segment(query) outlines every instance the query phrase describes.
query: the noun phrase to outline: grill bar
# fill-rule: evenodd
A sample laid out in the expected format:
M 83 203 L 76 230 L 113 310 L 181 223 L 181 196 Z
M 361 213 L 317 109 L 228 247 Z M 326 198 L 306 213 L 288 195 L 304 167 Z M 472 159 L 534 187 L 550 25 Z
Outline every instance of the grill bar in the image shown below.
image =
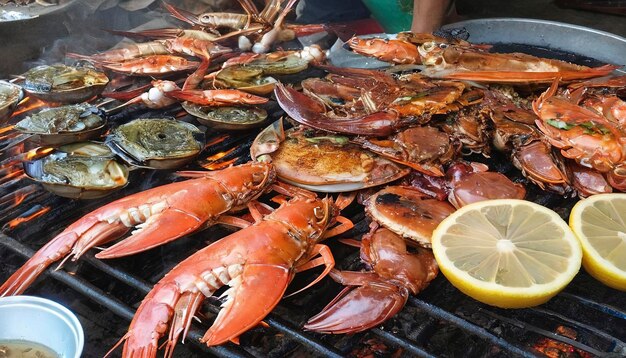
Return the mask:
M 586 345 L 579 342 L 552 332 L 545 330 L 530 324 L 513 319 L 508 318 L 486 310 L 480 310 L 484 313 L 503 322 L 510 324 L 528 331 L 540 334 L 553 340 L 559 341 L 565 343 L 582 350 L 592 354 L 596 356 L 602 356 L 606 354 Z
M 614 307 L 605 304 L 601 304 L 586 298 L 573 294 L 565 292 L 561 292 L 558 296 L 563 297 L 577 301 L 584 305 L 599 311 L 613 316 L 626 321 L 626 312 L 620 310 Z
M 375 328 L 370 331 L 383 339 L 387 341 L 405 349 L 409 352 L 418 357 L 434 358 L 436 357 L 427 352 L 421 348 L 417 346 L 410 341 L 397 336 L 389 332 L 382 330 L 378 328 Z
M 50 269 L 45 272 L 56 280 L 65 284 L 81 294 L 106 307 L 115 314 L 129 321 L 132 320 L 135 313 L 132 309 L 120 301 L 108 295 L 104 292 L 79 277 L 70 274 L 62 270 L 55 271 Z M 191 329 L 188 336 L 193 344 L 205 351 L 214 355 L 226 358 L 253 357 L 242 349 L 232 344 L 210 347 L 199 342 L 204 333 L 197 329 Z M 26 258 L 31 258 L 35 252 L 13 239 L 1 233 L 0 234 L 0 245 L 1 245 Z
M 153 287 L 145 281 L 127 273 L 117 269 L 104 262 L 101 260 L 96 259 L 92 253 L 87 253 L 84 257 L 85 262 L 105 273 L 119 280 L 140 291 L 145 296 Z
M 427 313 L 441 320 L 446 321 L 471 334 L 477 336 L 490 342 L 491 343 L 504 349 L 511 353 L 524 357 L 537 357 L 537 355 L 522 349 L 491 333 L 485 329 L 461 318 L 438 307 L 414 297 L 410 297 L 409 301 L 412 305 L 421 309 Z
M 614 350 L 622 350 L 626 351 L 626 344 L 619 339 L 605 332 L 587 324 L 571 319 L 560 314 L 552 311 L 541 308 L 534 307 L 536 308 L 530 308 L 529 310 L 537 312 L 539 314 L 552 317 L 555 317 L 564 322 L 566 322 L 574 326 L 582 328 L 592 333 L 609 341 L 613 341 L 616 346 Z

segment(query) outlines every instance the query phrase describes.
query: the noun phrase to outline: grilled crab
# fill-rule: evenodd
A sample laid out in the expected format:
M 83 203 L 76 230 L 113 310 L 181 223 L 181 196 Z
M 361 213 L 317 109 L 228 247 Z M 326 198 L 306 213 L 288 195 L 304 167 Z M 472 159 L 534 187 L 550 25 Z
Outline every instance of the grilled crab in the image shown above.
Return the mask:
M 300 127 L 285 131 L 282 126 L 282 121 L 277 121 L 261 132 L 251 146 L 251 155 L 254 161 L 272 161 L 280 179 L 291 184 L 311 190 L 325 192 L 340 192 L 357 190 L 387 183 L 407 175 L 410 170 L 363 148 L 353 143 L 346 137 L 317 132 Z

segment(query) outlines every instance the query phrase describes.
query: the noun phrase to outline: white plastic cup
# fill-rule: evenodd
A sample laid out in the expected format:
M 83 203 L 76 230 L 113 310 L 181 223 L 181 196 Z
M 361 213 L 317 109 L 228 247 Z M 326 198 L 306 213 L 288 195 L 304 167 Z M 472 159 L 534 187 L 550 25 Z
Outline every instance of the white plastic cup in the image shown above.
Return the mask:
M 62 358 L 80 358 L 84 343 L 84 335 L 82 327 L 76 316 L 65 307 L 51 300 L 32 296 L 13 296 L 0 298 L 0 340 L 15 340 L 35 342 L 50 348 Z

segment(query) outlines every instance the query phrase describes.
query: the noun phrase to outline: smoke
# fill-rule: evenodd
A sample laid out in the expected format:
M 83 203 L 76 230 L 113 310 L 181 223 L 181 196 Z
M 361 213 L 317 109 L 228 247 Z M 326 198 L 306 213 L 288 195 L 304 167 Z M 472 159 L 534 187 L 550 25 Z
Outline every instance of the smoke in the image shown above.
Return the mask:
M 66 59 L 65 54 L 69 52 L 89 55 L 104 51 L 129 41 L 105 31 L 110 30 L 129 31 L 143 29 L 168 28 L 179 28 L 189 26 L 175 19 L 161 7 L 161 0 L 60 0 L 67 5 L 57 10 L 25 22 L 4 27 L 0 26 L 0 37 L 3 41 L 3 49 L 12 56 L 3 56 L 6 60 L 0 64 L 0 78 L 22 73 L 37 65 L 59 63 L 72 64 L 74 60 Z M 237 1 L 207 0 L 211 4 L 197 0 L 167 0 L 172 4 L 188 9 L 194 13 L 199 13 L 227 8 Z

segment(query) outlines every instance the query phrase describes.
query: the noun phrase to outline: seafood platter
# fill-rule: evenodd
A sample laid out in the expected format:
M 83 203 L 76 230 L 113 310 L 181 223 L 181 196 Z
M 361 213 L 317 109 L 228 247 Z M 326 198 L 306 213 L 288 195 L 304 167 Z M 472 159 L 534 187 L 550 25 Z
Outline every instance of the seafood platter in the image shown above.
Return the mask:
M 455 27 L 436 34 L 398 33 L 391 37 L 362 36 L 341 40 L 331 49 L 316 45 L 298 46 L 298 39 L 322 32 L 334 36 L 332 25 L 296 25 L 285 20 L 297 1 L 269 1 L 262 10 L 249 0 L 241 0 L 242 13 L 195 13 L 164 3 L 165 10 L 181 22 L 180 27 L 115 33 L 136 41 L 100 53 L 67 53 L 65 63 L 43 64 L 0 84 L 0 126 L 1 167 L 0 297 L 25 294 L 50 295 L 62 301 L 72 290 L 72 305 L 92 316 L 81 320 L 107 329 L 108 337 L 94 337 L 87 328 L 85 344 L 91 355 L 136 357 L 217 355 L 230 357 L 515 356 L 624 356 L 626 352 L 626 193 L 626 79 L 623 60 L 594 59 L 592 53 L 560 59 L 544 47 L 543 57 L 517 51 L 501 51 L 468 25 L 471 40 Z

